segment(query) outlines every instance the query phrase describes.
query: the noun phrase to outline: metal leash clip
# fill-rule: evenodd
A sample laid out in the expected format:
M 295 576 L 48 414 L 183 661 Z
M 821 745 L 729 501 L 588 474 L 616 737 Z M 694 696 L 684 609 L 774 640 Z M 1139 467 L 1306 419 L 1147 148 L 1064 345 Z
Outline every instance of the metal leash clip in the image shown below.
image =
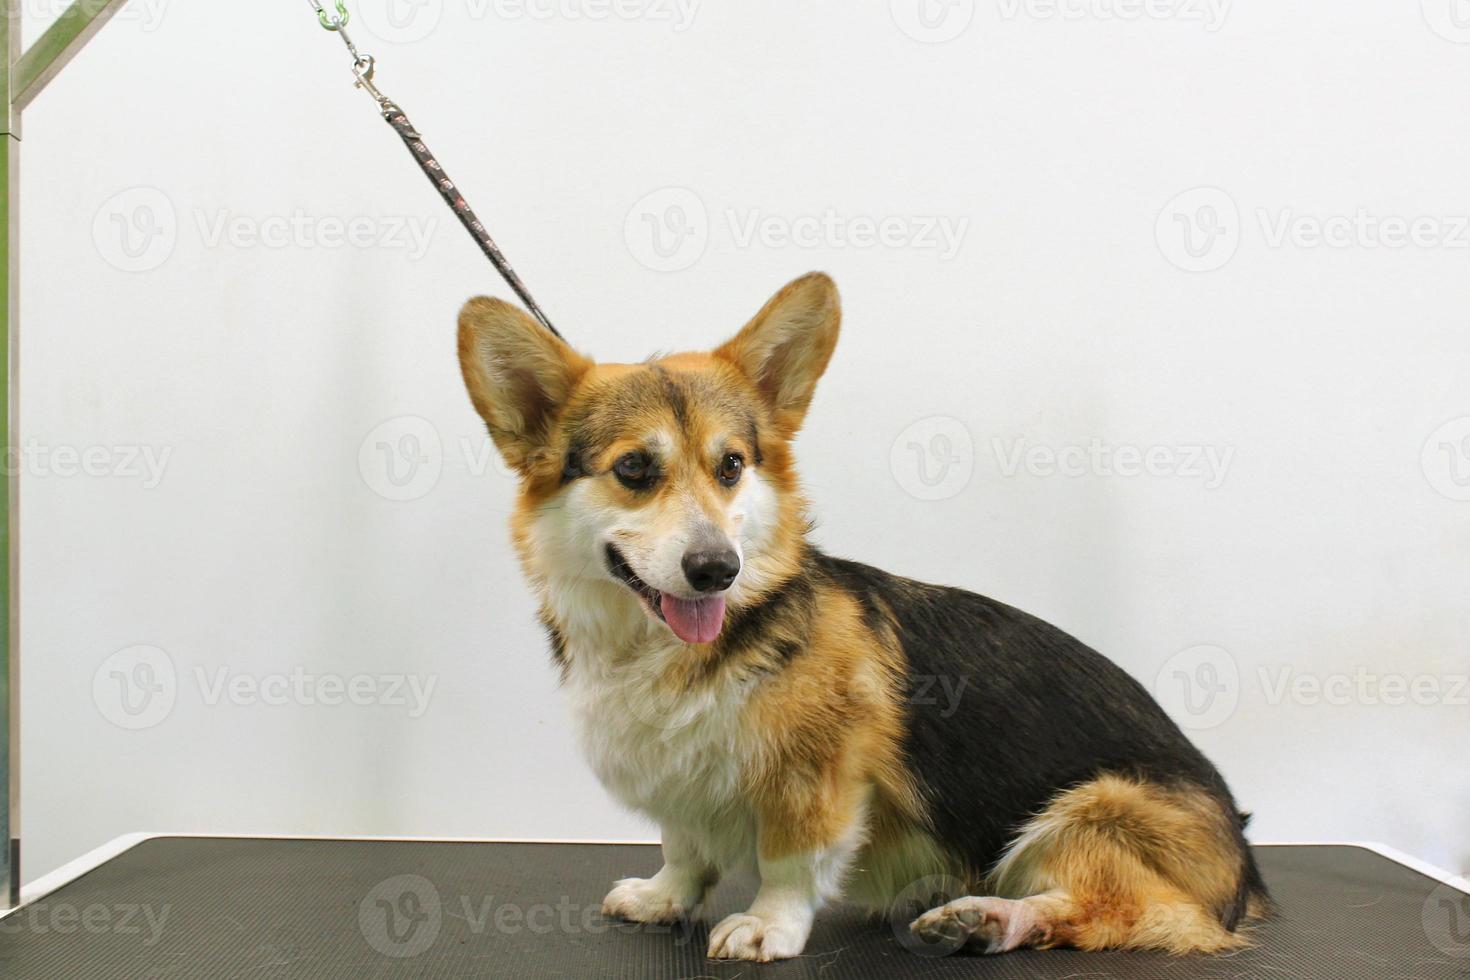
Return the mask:
M 353 73 L 356 79 L 356 87 L 361 88 L 374 98 L 385 113 L 395 106 L 374 84 L 374 78 L 376 70 L 376 64 L 373 56 L 368 55 L 362 57 L 353 67 Z

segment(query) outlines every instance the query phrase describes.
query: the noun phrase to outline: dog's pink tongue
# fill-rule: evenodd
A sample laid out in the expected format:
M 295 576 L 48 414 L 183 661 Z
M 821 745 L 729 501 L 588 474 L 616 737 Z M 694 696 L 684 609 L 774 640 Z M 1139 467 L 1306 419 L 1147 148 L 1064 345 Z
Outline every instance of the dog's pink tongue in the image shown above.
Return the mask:
M 665 593 L 661 595 L 660 608 L 667 623 L 676 635 L 686 643 L 710 643 L 717 637 L 722 627 L 725 610 L 725 600 L 723 596 L 715 596 L 694 600 L 682 599 Z

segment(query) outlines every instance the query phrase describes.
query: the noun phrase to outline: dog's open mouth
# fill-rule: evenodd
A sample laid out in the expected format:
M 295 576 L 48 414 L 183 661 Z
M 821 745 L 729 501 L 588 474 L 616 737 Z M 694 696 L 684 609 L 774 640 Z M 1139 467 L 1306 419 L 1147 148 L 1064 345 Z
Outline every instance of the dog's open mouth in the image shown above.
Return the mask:
M 686 599 L 661 592 L 645 583 L 634 571 L 628 561 L 614 545 L 608 544 L 606 550 L 607 561 L 612 574 L 637 594 L 655 617 L 666 624 L 685 643 L 711 643 L 717 638 L 723 625 L 726 604 L 723 594 L 695 599 Z

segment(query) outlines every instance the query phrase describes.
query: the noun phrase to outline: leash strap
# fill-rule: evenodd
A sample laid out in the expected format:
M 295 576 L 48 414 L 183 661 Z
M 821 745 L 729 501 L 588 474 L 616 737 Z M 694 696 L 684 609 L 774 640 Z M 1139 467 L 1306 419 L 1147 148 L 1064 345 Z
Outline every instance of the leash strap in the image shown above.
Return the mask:
M 552 334 L 560 338 L 560 334 L 540 308 L 489 233 L 443 168 L 427 147 L 402 109 L 392 102 L 383 102 L 382 109 L 384 118 L 401 138 L 425 174 L 501 276 L 539 323 Z
M 422 137 L 400 107 L 378 90 L 374 82 L 376 64 L 373 56 L 361 54 L 345 30 L 349 17 L 344 0 L 335 0 L 335 16 L 327 14 L 320 0 L 308 0 L 325 29 L 339 34 L 353 58 L 353 71 L 357 87 L 364 89 L 377 103 L 384 119 L 400 137 L 424 173 L 494 267 L 536 320 L 552 335 L 564 339 L 539 306 L 478 217 L 426 145 Z

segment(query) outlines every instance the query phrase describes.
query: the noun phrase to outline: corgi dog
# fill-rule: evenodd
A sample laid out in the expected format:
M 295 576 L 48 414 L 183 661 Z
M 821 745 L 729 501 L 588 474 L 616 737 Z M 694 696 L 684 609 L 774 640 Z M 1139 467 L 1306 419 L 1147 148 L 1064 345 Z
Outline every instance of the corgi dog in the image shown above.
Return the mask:
M 913 883 L 940 876 L 964 884 L 960 896 L 924 911 L 908 926 L 920 941 L 994 954 L 1025 947 L 1125 948 L 1213 954 L 1246 945 L 1242 926 L 1267 913 L 1270 899 L 1244 836 L 1245 821 L 1222 777 L 1132 676 L 1064 632 L 1015 608 L 960 589 L 926 584 L 825 554 L 808 540 L 808 506 L 799 486 L 791 447 L 838 340 L 841 303 L 831 278 L 813 273 L 783 287 L 731 340 L 710 352 L 675 354 L 635 364 L 594 363 L 505 301 L 473 298 L 459 317 L 458 352 L 470 399 L 520 485 L 510 526 L 591 766 L 612 796 L 660 824 L 664 865 L 652 878 L 618 880 L 605 898 L 606 916 L 664 925 L 695 916 L 709 891 L 728 871 L 755 871 L 760 885 L 751 907 L 711 927 L 708 957 L 768 962 L 801 954 L 821 905 L 842 895 L 882 911 Z M 953 698 L 918 696 L 941 685 Z

